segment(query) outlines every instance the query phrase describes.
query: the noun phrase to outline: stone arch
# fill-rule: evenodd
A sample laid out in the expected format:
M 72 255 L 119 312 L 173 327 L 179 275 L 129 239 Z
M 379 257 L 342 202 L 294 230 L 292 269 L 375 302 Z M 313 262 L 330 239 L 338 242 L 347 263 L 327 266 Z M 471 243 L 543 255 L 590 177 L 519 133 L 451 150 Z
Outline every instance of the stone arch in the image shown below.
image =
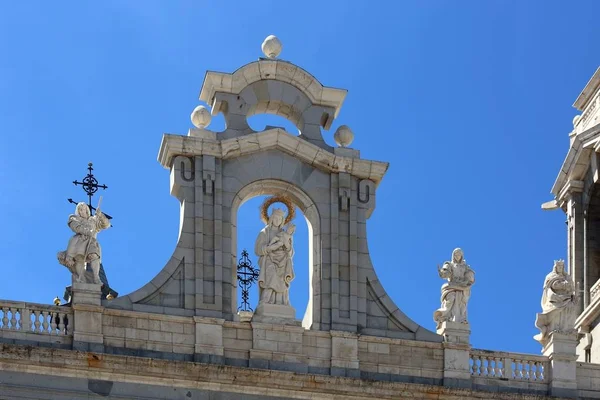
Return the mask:
M 322 135 L 321 128 L 328 130 L 338 114 L 346 94 L 345 90 L 324 87 L 319 81 L 301 68 L 290 63 L 279 60 L 259 60 L 258 62 L 247 64 L 232 74 L 210 72 L 206 75 L 199 98 L 211 105 L 213 115 L 223 113 L 227 129 L 219 134 L 224 140 L 254 133 L 247 123 L 247 117 L 260 113 L 276 114 L 289 120 L 299 128 L 301 138 L 319 147 L 331 151 L 332 147 L 325 143 Z
M 318 209 L 316 205 L 307 193 L 297 186 L 278 179 L 262 179 L 250 183 L 241 188 L 236 194 L 231 204 L 231 219 L 232 229 L 231 254 L 233 258 L 237 253 L 237 215 L 241 205 L 252 198 L 263 195 L 286 195 L 292 200 L 293 204 L 301 210 L 307 222 L 309 237 L 308 243 L 309 259 L 309 300 L 303 321 L 304 328 L 310 328 L 314 321 L 320 321 L 320 308 L 312 299 L 320 294 L 319 286 L 321 267 L 321 255 L 319 242 L 321 237 L 321 221 Z M 237 284 L 232 284 L 232 299 L 237 298 Z M 236 282 L 237 277 L 232 268 L 232 282 Z M 236 260 L 234 257 L 231 261 L 235 264 Z

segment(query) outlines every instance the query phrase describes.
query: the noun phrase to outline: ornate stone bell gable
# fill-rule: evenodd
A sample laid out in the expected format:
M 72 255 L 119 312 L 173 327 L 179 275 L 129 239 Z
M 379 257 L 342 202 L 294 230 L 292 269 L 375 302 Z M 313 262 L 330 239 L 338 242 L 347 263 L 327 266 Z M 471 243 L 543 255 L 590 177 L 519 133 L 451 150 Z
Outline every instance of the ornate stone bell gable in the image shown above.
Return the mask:
M 307 218 L 309 229 L 309 300 L 302 324 L 307 329 L 355 332 L 368 335 L 441 342 L 442 337 L 412 322 L 394 303 L 386 293 L 373 268 L 368 249 L 366 223 L 376 205 L 376 190 L 388 168 L 388 163 L 361 159 L 359 151 L 347 147 L 353 139 L 352 130 L 342 125 L 335 134 L 336 148 L 325 144 L 320 127 L 328 129 L 340 110 L 347 91 L 324 87 L 310 74 L 292 63 L 274 59 L 260 59 L 239 69 L 232 74 L 207 72 L 199 98 L 212 106 L 212 115 L 224 113 L 227 129 L 218 133 L 206 129 L 211 119 L 206 107 L 198 106 L 191 116 L 196 129 L 190 129 L 187 136 L 164 134 L 157 160 L 170 171 L 171 192 L 181 203 L 179 237 L 175 251 L 166 266 L 151 282 L 129 295 L 105 303 L 106 307 L 121 308 L 160 313 L 212 317 L 235 321 L 237 305 L 236 262 L 239 251 L 236 241 L 237 214 L 241 204 L 257 195 L 284 195 L 291 199 Z M 300 134 L 291 134 L 280 128 L 270 128 L 255 133 L 247 124 L 247 117 L 258 113 L 273 113 L 287 118 L 298 127 Z M 296 264 L 296 271 L 307 267 Z

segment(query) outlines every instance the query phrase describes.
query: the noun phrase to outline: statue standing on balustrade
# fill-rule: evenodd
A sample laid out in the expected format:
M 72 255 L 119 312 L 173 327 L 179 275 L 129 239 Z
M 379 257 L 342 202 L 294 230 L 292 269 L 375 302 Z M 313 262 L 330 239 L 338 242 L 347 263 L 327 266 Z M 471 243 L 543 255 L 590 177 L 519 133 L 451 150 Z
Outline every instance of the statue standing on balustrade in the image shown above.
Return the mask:
M 291 281 L 295 278 L 292 259 L 294 254 L 293 241 L 293 234 L 296 226 L 290 222 L 293 217 L 293 205 L 288 205 L 288 214 L 286 219 L 283 209 L 274 208 L 268 217 L 266 210 L 272 202 L 285 200 L 278 197 L 273 197 L 263 204 L 262 215 L 267 224 L 260 232 L 255 243 L 255 253 L 259 258 L 258 262 L 260 269 L 258 280 L 259 294 L 259 304 L 271 304 L 289 306 L 289 290 Z M 287 223 L 287 229 L 283 228 Z
M 441 307 L 435 311 L 433 317 L 437 325 L 438 330 L 441 326 L 442 322 L 450 321 L 468 324 L 467 315 L 467 304 L 470 297 L 470 293 L 471 287 L 475 281 L 474 276 L 474 272 L 464 259 L 463 252 L 459 247 L 452 252 L 452 261 L 446 261 L 440 269 L 438 264 L 438 272 L 440 277 L 448 281 L 442 285 L 441 292 Z
M 554 264 L 552 272 L 547 275 L 544 282 L 543 293 L 541 303 L 542 309 L 542 313 L 538 313 L 536 317 L 535 325 L 541 332 L 533 337 L 544 346 L 547 344 L 549 337 L 552 332 L 556 332 L 566 334 L 571 334 L 575 332 L 574 326 L 577 315 L 577 302 L 575 286 L 571 276 L 566 273 L 563 260 L 556 260 Z
M 69 215 L 68 226 L 75 234 L 70 239 L 66 250 L 59 252 L 57 256 L 59 263 L 65 266 L 71 271 L 75 282 L 92 283 L 101 283 L 99 275 L 101 259 L 101 248 L 96 238 L 97 234 L 101 231 L 110 227 L 110 223 L 107 217 L 98 208 L 95 216 L 91 216 L 90 209 L 86 203 L 81 202 L 76 205 L 75 214 Z M 92 273 L 91 278 L 85 276 L 88 263 Z

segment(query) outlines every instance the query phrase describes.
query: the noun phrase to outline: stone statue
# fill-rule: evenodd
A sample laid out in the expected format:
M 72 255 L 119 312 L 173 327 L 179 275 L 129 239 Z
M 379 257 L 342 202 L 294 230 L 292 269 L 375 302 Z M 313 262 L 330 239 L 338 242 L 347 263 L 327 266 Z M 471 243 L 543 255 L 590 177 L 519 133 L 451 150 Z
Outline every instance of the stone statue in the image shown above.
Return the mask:
M 552 332 L 556 332 L 566 334 L 570 334 L 575 332 L 574 326 L 577 315 L 577 303 L 575 287 L 571 276 L 565 272 L 563 260 L 556 260 L 554 264 L 552 272 L 547 275 L 544 282 L 543 293 L 541 303 L 542 309 L 542 313 L 538 313 L 536 317 L 535 325 L 541 332 L 533 337 L 544 346 L 547 344 L 549 337 Z
M 255 252 L 259 259 L 258 263 L 260 268 L 258 280 L 259 294 L 259 304 L 272 304 L 289 306 L 289 292 L 290 282 L 295 278 L 292 259 L 294 254 L 293 241 L 293 234 L 295 230 L 295 224 L 289 223 L 286 230 L 283 229 L 284 219 L 284 211 L 281 209 L 274 209 L 268 220 L 268 224 L 261 231 L 255 243 Z
M 96 238 L 97 234 L 101 231 L 110 227 L 110 223 L 107 217 L 98 210 L 95 216 L 91 216 L 90 209 L 86 203 L 81 202 L 76 205 L 75 214 L 69 216 L 68 225 L 71 230 L 76 234 L 70 239 L 66 250 L 59 252 L 57 256 L 59 263 L 65 266 L 71 271 L 75 282 L 92 283 L 102 283 L 99 276 L 101 259 L 101 248 Z M 86 266 L 88 262 L 92 272 L 92 278 L 86 276 Z
M 435 311 L 433 317 L 437 325 L 438 330 L 441 326 L 442 322 L 449 321 L 463 323 L 467 324 L 467 305 L 470 295 L 471 287 L 475 281 L 474 276 L 474 272 L 464 259 L 463 252 L 459 247 L 452 252 L 452 261 L 446 261 L 440 269 L 438 264 L 438 272 L 440 277 L 449 281 L 443 284 L 441 290 L 441 308 Z

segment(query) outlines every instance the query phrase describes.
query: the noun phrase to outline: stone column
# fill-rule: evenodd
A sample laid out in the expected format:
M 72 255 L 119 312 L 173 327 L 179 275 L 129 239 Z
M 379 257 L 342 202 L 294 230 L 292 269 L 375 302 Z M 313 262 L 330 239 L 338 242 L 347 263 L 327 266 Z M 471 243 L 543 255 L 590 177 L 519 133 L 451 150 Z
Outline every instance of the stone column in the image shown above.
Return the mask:
M 469 388 L 472 386 L 469 360 L 470 356 L 469 353 L 471 348 L 470 343 L 470 325 L 467 323 L 460 323 L 449 321 L 444 321 L 436 332 L 443 336 L 444 360 L 443 384 L 448 387 Z
M 104 308 L 101 305 L 101 284 L 80 283 L 74 282 L 72 285 L 72 307 L 74 312 L 73 345 L 74 350 L 85 351 L 100 352 L 104 352 L 103 329 L 103 324 L 102 317 Z
M 563 334 L 564 333 L 552 332 L 548 342 L 541 352 L 549 358 L 550 364 L 549 372 L 547 370 L 549 389 L 549 394 L 553 396 L 567 398 L 577 398 L 576 364 L 577 356 L 576 352 L 577 342 L 577 333 Z

